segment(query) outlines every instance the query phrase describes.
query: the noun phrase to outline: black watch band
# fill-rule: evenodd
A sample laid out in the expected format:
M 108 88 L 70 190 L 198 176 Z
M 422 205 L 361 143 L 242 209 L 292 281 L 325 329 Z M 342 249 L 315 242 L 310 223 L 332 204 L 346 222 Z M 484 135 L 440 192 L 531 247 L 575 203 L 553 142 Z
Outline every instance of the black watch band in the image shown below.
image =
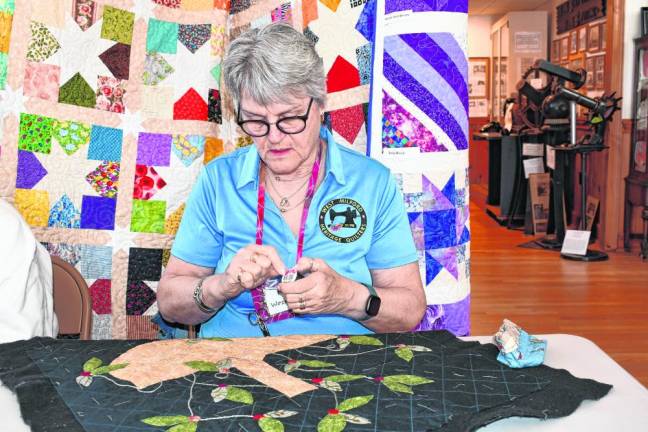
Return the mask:
M 381 303 L 381 299 L 376 295 L 376 291 L 372 285 L 362 284 L 368 289 L 370 294 L 366 302 L 365 307 L 365 311 L 366 317 L 361 320 L 363 321 L 369 319 L 378 315 L 380 309 Z

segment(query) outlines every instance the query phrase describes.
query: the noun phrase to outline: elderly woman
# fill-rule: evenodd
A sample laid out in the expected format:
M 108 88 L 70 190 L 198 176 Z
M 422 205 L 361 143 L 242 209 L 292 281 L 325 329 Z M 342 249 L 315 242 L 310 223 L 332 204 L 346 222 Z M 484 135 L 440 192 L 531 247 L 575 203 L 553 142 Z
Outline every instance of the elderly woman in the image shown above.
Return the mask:
M 372 332 L 409 331 L 417 325 L 426 307 L 413 240 L 399 190 L 387 167 L 336 143 L 330 131 L 320 125 L 327 96 L 323 63 L 310 40 L 286 24 L 274 24 L 243 34 L 233 41 L 223 65 L 225 83 L 237 105 L 237 124 L 255 143 L 210 162 L 201 174 L 191 194 L 164 274 L 157 289 L 160 312 L 166 320 L 188 324 L 201 324 L 200 337 L 241 337 L 295 334 L 363 334 Z

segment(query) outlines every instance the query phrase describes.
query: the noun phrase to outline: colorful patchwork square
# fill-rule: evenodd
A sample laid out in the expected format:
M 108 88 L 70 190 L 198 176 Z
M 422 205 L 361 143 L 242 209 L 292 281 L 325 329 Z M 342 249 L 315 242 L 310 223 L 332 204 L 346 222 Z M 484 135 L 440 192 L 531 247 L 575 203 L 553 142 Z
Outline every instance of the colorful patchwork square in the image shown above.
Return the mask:
M 115 198 L 117 194 L 118 183 L 119 179 L 120 165 L 118 162 L 112 162 L 106 161 L 101 163 L 98 167 L 86 176 L 86 180 L 100 196 L 110 198 Z
M 170 162 L 170 158 L 172 141 L 172 136 L 168 134 L 148 133 L 140 133 L 138 138 L 137 159 L 137 164 L 151 166 L 169 166 Z
M 77 151 L 82 145 L 86 145 L 90 142 L 91 126 L 83 123 L 68 121 L 54 120 L 53 125 L 53 137 L 68 155 L 71 155 Z
M 356 55 L 358 67 L 361 83 L 363 85 L 370 84 L 371 80 L 372 56 L 372 45 L 373 44 L 369 43 L 365 45 L 356 49 Z
M 148 200 L 154 196 L 156 192 L 166 186 L 166 182 L 159 175 L 153 167 L 149 167 L 145 165 L 136 165 L 136 170 L 134 183 L 133 198 L 144 200 Z
M 7 53 L 9 52 L 10 39 L 13 17 L 13 15 L 9 13 L 0 11 L 0 52 Z
M 127 80 L 129 79 L 130 67 L 130 53 L 131 47 L 128 45 L 120 43 L 116 43 L 98 56 L 98 57 L 110 71 L 115 78 Z
M 174 154 L 182 161 L 185 166 L 189 166 L 203 153 L 205 144 L 205 137 L 197 135 L 173 135 L 173 145 L 172 149 Z
M 121 160 L 122 147 L 123 131 L 118 129 L 94 125 L 93 124 L 91 132 L 90 143 L 88 151 L 88 159 L 93 160 L 113 161 L 118 162 Z
M 31 189 L 43 179 L 48 173 L 48 172 L 43 166 L 35 153 L 28 151 L 18 150 L 18 163 L 16 181 L 16 187 L 23 189 Z
M 111 40 L 125 44 L 130 45 L 132 40 L 134 19 L 134 13 L 108 6 L 104 6 L 103 21 L 101 32 L 101 36 L 102 38 Z
M 84 278 L 89 279 L 112 279 L 112 248 L 109 246 L 85 245 L 80 246 L 81 259 L 78 268 Z
M 210 40 L 211 34 L 211 24 L 179 24 L 178 39 L 191 53 L 194 53 L 208 41 Z
M 292 22 L 292 9 L 290 3 L 285 3 L 271 11 L 271 16 L 272 22 L 280 21 L 290 23 Z
M 155 86 L 157 85 L 174 72 L 173 67 L 165 60 L 163 56 L 156 52 L 149 52 L 146 56 L 143 75 L 142 76 L 142 82 L 148 86 Z
M 37 227 L 46 227 L 48 223 L 49 209 L 49 196 L 47 191 L 20 189 L 16 189 L 14 196 L 14 204 L 16 208 L 22 215 L 25 220 L 30 226 Z
M 219 156 L 223 153 L 223 141 L 220 139 L 212 137 L 207 137 L 205 141 L 204 158 L 202 163 L 206 164 L 213 159 Z
M 129 281 L 128 283 L 126 295 L 126 311 L 127 315 L 144 315 L 146 311 L 156 303 L 156 293 L 143 281 L 139 280 L 137 281 Z
M 165 233 L 171 235 L 176 235 L 185 209 L 185 205 L 184 203 L 169 215 L 165 222 Z M 168 261 L 168 256 L 164 264 L 165 266 Z
M 5 87 L 7 76 L 7 72 L 8 58 L 7 54 L 0 52 L 0 90 L 3 90 Z
M 49 154 L 51 150 L 51 143 L 53 119 L 48 117 L 32 114 L 21 113 L 20 117 L 19 136 L 19 149 L 29 151 Z
M 9 13 L 13 14 L 15 10 L 15 1 L 13 0 L 0 0 L 0 11 Z
M 59 96 L 59 92 L 60 66 L 52 65 L 42 63 L 26 62 L 25 69 L 23 87 L 23 92 L 25 96 L 30 96 L 54 102 L 58 102 Z
M 66 83 L 62 85 L 59 91 L 59 102 L 79 106 L 90 108 L 94 108 L 96 104 L 96 96 L 95 91 L 81 75 L 80 73 L 76 73 L 73 77 L 69 79 Z
M 163 249 L 137 248 L 138 247 L 129 249 L 128 272 L 128 280 L 131 281 L 136 280 L 159 281 L 162 273 L 162 267 Z
M 142 103 L 141 110 L 143 117 L 161 119 L 173 119 L 173 109 L 174 87 L 160 87 L 142 86 Z
M 94 1 L 90 0 L 75 0 L 75 7 L 73 11 L 73 16 L 75 21 L 84 32 L 86 30 L 93 25 L 96 20 L 97 6 Z
M 164 233 L 164 227 L 166 208 L 166 201 L 140 200 L 133 200 L 131 223 L 131 232 Z
M 212 55 L 216 57 L 223 57 L 224 53 L 225 33 L 225 26 L 221 25 L 211 25 L 211 41 Z
M 209 89 L 208 114 L 208 121 L 217 123 L 218 124 L 222 124 L 222 120 L 221 101 L 220 92 L 215 89 Z
M 80 228 L 80 211 L 76 208 L 74 204 L 67 194 L 63 194 L 62 196 L 52 207 L 49 214 L 48 225 L 49 227 L 68 228 Z
M 26 57 L 28 61 L 37 62 L 42 62 L 47 59 L 60 49 L 60 44 L 52 34 L 47 27 L 42 24 L 32 21 L 30 25 L 31 33 L 31 38 L 28 44 L 27 53 Z
M 111 198 L 91 196 L 84 195 L 82 199 L 81 219 L 80 228 L 87 229 L 114 230 L 115 218 L 116 200 Z
M 123 113 L 125 110 L 123 99 L 126 92 L 127 81 L 111 77 L 98 76 L 96 99 L 96 108 L 99 109 L 119 113 Z
M 173 54 L 177 53 L 177 43 L 178 39 L 179 25 L 175 23 L 153 19 L 153 18 L 149 20 L 147 33 L 146 52 L 155 52 Z

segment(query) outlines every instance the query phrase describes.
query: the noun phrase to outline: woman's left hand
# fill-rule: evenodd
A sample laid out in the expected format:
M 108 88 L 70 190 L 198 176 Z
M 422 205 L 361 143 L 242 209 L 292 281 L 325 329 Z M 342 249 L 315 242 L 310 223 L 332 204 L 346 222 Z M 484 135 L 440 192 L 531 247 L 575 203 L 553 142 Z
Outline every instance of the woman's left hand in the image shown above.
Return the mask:
M 362 315 L 362 313 L 357 314 L 352 305 L 356 302 L 351 301 L 354 296 L 353 282 L 343 277 L 334 270 L 322 259 L 302 257 L 297 264 L 296 270 L 305 277 L 294 282 L 282 283 L 279 288 L 289 307 L 296 314 L 342 314 L 353 318 L 356 315 Z

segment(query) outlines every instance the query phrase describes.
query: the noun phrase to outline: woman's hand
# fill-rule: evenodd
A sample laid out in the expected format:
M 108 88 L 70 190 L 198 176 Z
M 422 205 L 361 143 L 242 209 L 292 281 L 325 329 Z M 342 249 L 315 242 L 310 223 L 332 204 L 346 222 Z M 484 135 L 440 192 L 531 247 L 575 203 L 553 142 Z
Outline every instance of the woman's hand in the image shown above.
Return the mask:
M 222 295 L 227 299 L 233 298 L 239 295 L 243 290 L 252 289 L 263 284 L 269 278 L 285 274 L 286 268 L 274 247 L 270 246 L 260 245 L 248 245 L 238 251 L 231 261 L 224 273 L 224 282 L 221 288 Z
M 280 284 L 279 289 L 286 300 L 289 307 L 293 312 L 300 314 L 340 314 L 348 316 L 354 319 L 360 319 L 364 317 L 364 309 L 359 306 L 364 305 L 369 294 L 366 289 L 354 289 L 363 287 L 350 280 L 343 277 L 330 267 L 324 260 L 302 257 L 296 267 L 297 271 L 306 277 L 294 282 Z

